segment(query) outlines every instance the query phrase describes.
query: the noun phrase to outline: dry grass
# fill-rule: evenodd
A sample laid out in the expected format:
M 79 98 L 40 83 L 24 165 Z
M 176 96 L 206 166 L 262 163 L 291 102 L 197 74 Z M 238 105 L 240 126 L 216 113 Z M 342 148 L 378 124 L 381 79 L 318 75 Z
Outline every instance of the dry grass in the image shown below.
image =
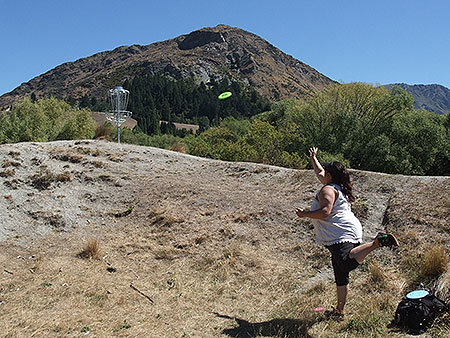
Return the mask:
M 123 160 L 123 155 L 125 155 L 120 153 L 117 153 L 113 154 L 107 154 L 107 158 L 109 161 L 116 162 L 122 162 Z
M 64 150 L 59 150 L 57 149 L 52 152 L 52 158 L 62 161 L 66 161 L 72 163 L 80 163 L 82 162 L 84 158 L 80 155 L 76 153 L 74 153 L 70 151 Z
M 439 277 L 448 270 L 448 256 L 446 248 L 442 245 L 429 245 L 426 249 L 422 257 L 420 268 L 420 275 L 428 277 L 432 277 L 436 278 Z
M 15 175 L 15 170 L 13 169 L 7 169 L 1 172 L 0 173 L 0 177 L 6 178 L 11 177 Z
M 101 152 L 97 149 L 89 148 L 90 147 L 85 147 L 77 146 L 79 147 L 75 147 L 74 150 L 75 151 L 81 154 L 88 155 L 96 157 L 100 156 Z
M 35 188 L 39 190 L 45 190 L 49 188 L 54 181 L 55 179 L 55 175 L 49 170 L 45 167 L 41 167 L 41 170 L 36 174 L 30 177 L 31 183 L 31 185 Z
M 320 280 L 306 291 L 302 287 L 310 272 L 310 261 L 282 255 L 271 244 L 255 247 L 244 239 L 231 238 L 221 243 L 214 239 L 214 234 L 199 236 L 200 230 L 185 234 L 181 223 L 170 221 L 171 217 L 160 212 L 139 226 L 131 226 L 131 220 L 112 232 L 105 231 L 102 236 L 102 251 L 96 239 L 84 244 L 81 256 L 88 259 L 81 260 L 73 255 L 82 239 L 58 249 L 48 251 L 39 258 L 29 259 L 31 253 L 24 253 L 22 248 L 9 249 L 9 257 L 1 256 L 1 260 L 13 274 L 4 274 L 0 284 L 4 311 L 1 316 L 6 324 L 4 331 L 9 336 L 28 336 L 41 337 L 58 336 L 77 337 L 89 332 L 92 336 L 104 337 L 115 336 L 138 337 L 151 335 L 161 337 L 183 336 L 202 337 L 317 337 L 380 337 L 389 336 L 387 328 L 404 287 L 397 273 L 383 272 L 379 263 L 371 262 L 367 271 L 362 267 L 353 274 L 347 317 L 342 323 L 324 317 L 323 312 L 313 312 L 314 308 L 320 306 L 329 309 L 334 306 L 335 286 L 331 279 Z M 130 283 L 152 299 L 153 303 L 130 287 Z M 26 259 L 16 259 L 19 253 Z M 55 243 L 57 237 L 48 240 Z M 381 282 L 384 288 L 376 288 Z
M 97 168 L 101 168 L 105 166 L 105 164 L 103 162 L 99 161 L 93 161 L 89 162 L 95 167 Z
M 11 167 L 15 167 L 17 168 L 22 166 L 22 164 L 20 162 L 16 161 L 12 161 L 8 159 L 4 159 L 3 162 L 2 167 L 5 168 Z
M 88 169 L 83 163 L 57 163 L 57 167 L 51 166 L 46 157 L 33 154 L 35 165 L 48 164 L 51 172 L 60 173 L 63 165 L 69 164 L 73 179 L 52 189 L 37 191 L 18 181 L 16 188 L 24 188 L 24 194 L 16 197 L 14 189 L 3 193 L 5 209 L 28 198 L 33 209 L 26 209 L 26 225 L 37 231 L 52 230 L 44 235 L 27 237 L 20 234 L 0 245 L 0 309 L 1 335 L 8 337 L 78 337 L 86 335 L 96 337 L 344 337 L 406 337 L 401 333 L 392 331 L 389 327 L 399 300 L 417 284 L 421 261 L 429 251 L 426 243 L 436 243 L 448 250 L 450 239 L 447 197 L 442 191 L 442 182 L 427 182 L 422 186 L 414 179 L 367 173 L 361 174 L 357 183 L 358 192 L 362 197 L 366 191 L 390 196 L 384 225 L 400 239 L 401 247 L 395 251 L 384 248 L 371 253 L 370 258 L 351 274 L 350 291 L 344 321 L 336 321 L 326 317 L 323 311 L 313 311 L 318 307 L 329 309 L 335 305 L 335 289 L 328 251 L 314 243 L 310 222 L 294 219 L 292 210 L 296 204 L 309 203 L 318 186 L 311 171 L 285 172 L 281 169 L 204 161 L 194 162 L 178 167 L 185 159 L 177 156 L 178 162 L 169 157 L 180 155 L 168 151 L 160 162 L 152 149 L 121 145 L 121 151 L 114 152 L 109 148 L 102 149 L 95 160 L 104 164 L 101 171 L 91 164 Z M 427 287 L 435 288 L 444 301 L 450 297 L 450 278 L 448 273 L 426 278 Z M 71 193 L 82 196 L 73 213 L 76 223 L 70 223 L 70 217 L 60 215 L 66 206 L 59 195 L 69 195 L 72 187 Z M 432 337 L 450 337 L 450 320 L 443 315 L 429 332 Z M 381 208 L 369 198 L 358 205 L 366 231 L 374 209 Z M 39 167 L 30 166 L 22 151 L 23 167 L 17 167 L 14 178 L 23 180 L 24 167 L 28 164 L 26 178 L 39 171 Z M 97 153 L 84 143 L 65 151 L 89 158 Z M 43 197 L 54 208 L 44 212 L 34 205 Z M 443 266 L 444 258 L 441 250 L 430 265 Z M 128 177 L 120 189 L 110 182 Z
M 55 177 L 55 181 L 58 182 L 68 182 L 72 180 L 71 174 L 68 172 L 63 172 L 65 173 L 57 174 Z
M 77 254 L 77 258 L 78 257 L 86 259 L 100 259 L 100 247 L 99 243 L 97 239 L 92 239 L 87 242 L 82 250 Z
M 387 286 L 387 276 L 382 267 L 381 267 L 379 262 L 375 260 L 372 260 L 369 265 L 369 270 L 370 282 L 372 286 L 376 286 L 378 288 L 386 288 Z
M 352 205 L 352 210 L 355 215 L 360 219 L 364 219 L 367 218 L 369 210 L 369 206 L 367 200 L 363 199 L 357 199 Z

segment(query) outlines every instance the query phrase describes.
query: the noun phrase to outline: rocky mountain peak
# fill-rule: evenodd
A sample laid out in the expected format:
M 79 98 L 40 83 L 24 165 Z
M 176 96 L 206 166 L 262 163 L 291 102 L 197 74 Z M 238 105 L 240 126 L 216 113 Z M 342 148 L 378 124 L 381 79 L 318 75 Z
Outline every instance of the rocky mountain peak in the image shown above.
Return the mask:
M 238 28 L 222 25 L 203 28 L 178 37 L 144 46 L 136 45 L 119 47 L 111 51 L 102 52 L 76 61 L 63 64 L 23 84 L 12 91 L 0 97 L 0 107 L 9 105 L 33 94 L 37 97 L 53 95 L 57 97 L 79 99 L 85 96 L 104 99 L 108 90 L 137 75 L 163 73 L 175 79 L 193 78 L 198 82 L 208 83 L 212 78 L 219 79 L 224 77 L 252 86 L 262 95 L 271 100 L 277 100 L 288 97 L 306 98 L 327 87 L 335 82 L 304 63 L 284 53 L 257 35 Z
M 222 43 L 226 42 L 224 37 L 222 33 L 209 30 L 199 30 L 191 33 L 186 36 L 178 45 L 181 50 L 188 50 L 192 49 L 206 45 L 210 43 Z

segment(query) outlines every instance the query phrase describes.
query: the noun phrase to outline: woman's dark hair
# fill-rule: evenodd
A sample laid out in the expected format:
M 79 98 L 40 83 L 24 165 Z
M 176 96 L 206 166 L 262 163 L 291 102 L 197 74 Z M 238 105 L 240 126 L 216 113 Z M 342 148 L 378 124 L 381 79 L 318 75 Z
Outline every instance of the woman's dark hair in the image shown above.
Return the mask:
M 353 187 L 350 178 L 350 176 L 345 166 L 339 162 L 335 161 L 330 163 L 325 163 L 324 166 L 325 171 L 330 173 L 332 177 L 332 183 L 339 185 L 341 187 L 342 191 L 347 198 L 351 204 L 356 200 L 353 194 Z

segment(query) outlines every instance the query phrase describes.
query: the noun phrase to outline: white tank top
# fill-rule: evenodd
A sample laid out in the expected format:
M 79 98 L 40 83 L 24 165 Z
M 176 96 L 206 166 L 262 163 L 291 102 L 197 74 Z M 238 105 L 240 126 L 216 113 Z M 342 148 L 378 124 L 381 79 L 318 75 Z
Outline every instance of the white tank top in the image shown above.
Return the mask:
M 360 222 L 356 217 L 351 210 L 351 205 L 339 186 L 335 184 L 329 184 L 337 190 L 338 194 L 333 206 L 331 213 L 326 219 L 312 219 L 316 236 L 316 241 L 320 244 L 327 246 L 343 242 L 358 243 L 362 243 L 362 227 Z M 318 198 L 318 192 L 311 206 L 311 211 L 317 210 L 320 208 Z

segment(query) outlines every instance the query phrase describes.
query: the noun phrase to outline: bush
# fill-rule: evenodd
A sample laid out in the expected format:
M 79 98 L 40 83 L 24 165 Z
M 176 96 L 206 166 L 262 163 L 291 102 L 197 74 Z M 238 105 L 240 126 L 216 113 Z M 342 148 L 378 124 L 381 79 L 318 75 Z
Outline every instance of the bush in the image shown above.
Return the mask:
M 58 139 L 67 139 L 65 140 L 74 139 L 89 139 L 95 137 L 96 125 L 95 121 L 91 117 L 89 111 L 83 109 L 72 112 L 63 126 L 61 131 L 57 138 Z
M 67 139 L 90 138 L 94 137 L 95 127 L 95 122 L 90 115 L 89 111 L 74 108 L 64 101 L 53 98 L 47 98 L 33 102 L 29 99 L 26 99 L 16 105 L 12 112 L 3 114 L 0 118 L 0 129 L 1 143 L 10 143 L 36 141 L 41 142 L 53 141 L 59 139 Z

